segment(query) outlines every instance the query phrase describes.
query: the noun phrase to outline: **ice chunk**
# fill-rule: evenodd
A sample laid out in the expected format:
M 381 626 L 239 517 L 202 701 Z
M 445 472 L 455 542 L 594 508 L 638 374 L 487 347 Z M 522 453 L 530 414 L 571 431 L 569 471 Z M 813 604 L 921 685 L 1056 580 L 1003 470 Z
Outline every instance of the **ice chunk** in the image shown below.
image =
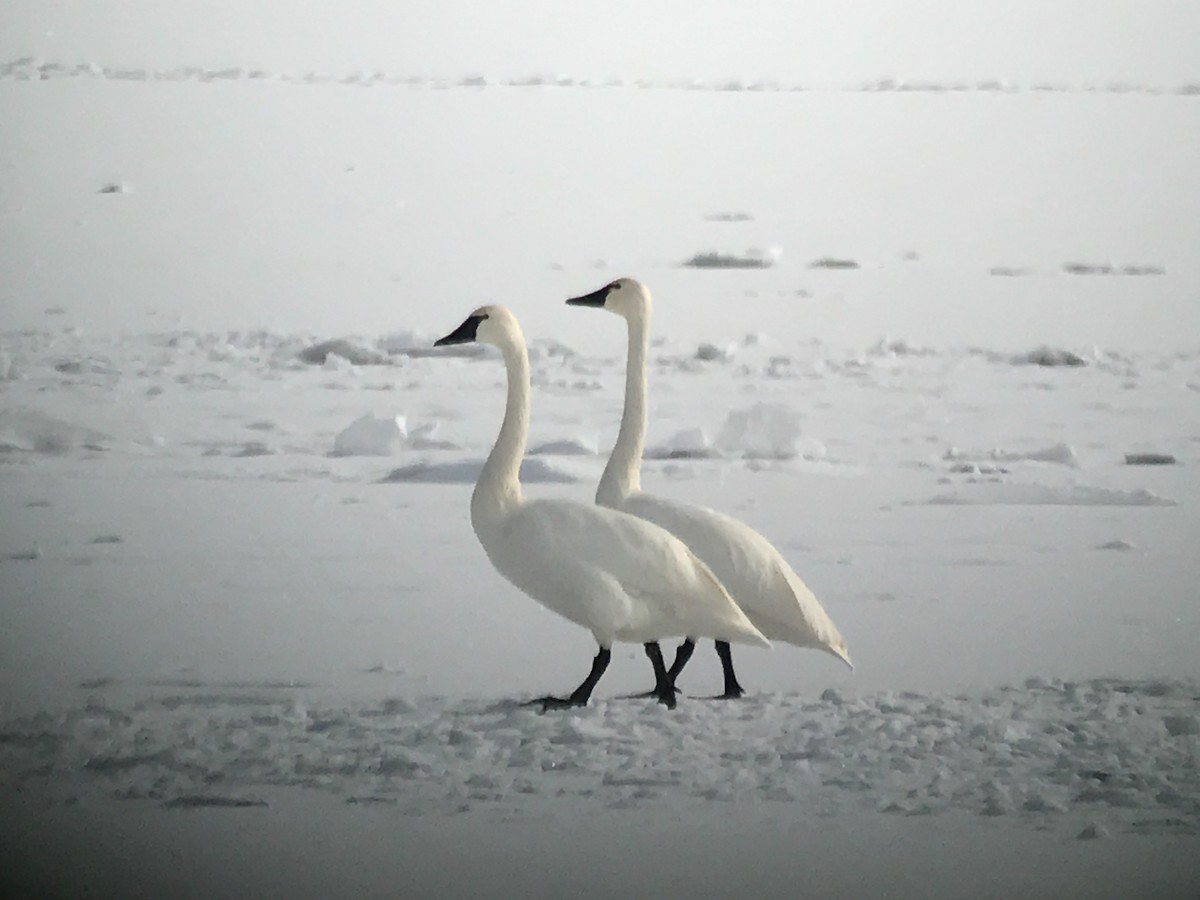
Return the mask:
M 595 442 L 579 437 L 574 437 L 567 439 L 545 442 L 534 446 L 527 452 L 531 455 L 584 456 L 593 456 L 597 454 L 598 450 Z
M 1128 465 L 1174 465 L 1177 461 L 1172 454 L 1152 452 L 1144 452 L 1142 453 L 1129 453 L 1125 454 L 1125 463 Z
M 650 459 L 670 459 L 707 458 L 717 455 L 703 430 L 699 428 L 690 428 L 677 432 L 669 438 L 665 444 L 647 450 L 644 455 Z
M 422 483 L 473 484 L 478 478 L 483 466 L 483 459 L 467 459 L 450 462 L 438 463 L 424 461 L 394 469 L 381 480 L 386 483 L 418 482 Z M 523 460 L 520 467 L 520 480 L 524 483 L 572 483 L 585 480 L 584 474 L 573 471 L 561 462 L 551 462 L 543 458 L 531 457 Z M 590 472 L 586 474 L 589 480 L 593 477 Z
M 798 456 L 798 443 L 800 436 L 800 416 L 788 407 L 776 404 L 760 403 L 747 409 L 731 411 L 714 442 L 715 448 L 727 455 L 753 459 L 789 459 Z
M 774 253 L 763 254 L 762 250 L 750 249 L 743 255 L 713 251 L 696 253 L 682 264 L 686 267 L 704 269 L 763 269 L 771 267 L 775 262 Z
M 110 442 L 110 438 L 103 433 L 50 416 L 34 410 L 11 409 L 0 411 L 0 451 L 23 451 L 46 454 L 62 454 L 81 448 L 90 449 L 105 449 Z
M 386 354 L 374 351 L 345 339 L 331 339 L 314 344 L 301 350 L 297 355 L 303 362 L 315 365 L 325 365 L 331 356 L 338 357 L 354 365 L 387 365 L 390 361 Z
M 706 342 L 699 345 L 695 354 L 695 359 L 703 361 L 709 361 L 728 362 L 733 356 L 733 349 L 728 347 L 723 348 L 711 343 Z
M 1139 507 L 1162 506 L 1176 506 L 1176 501 L 1162 497 L 1144 488 L 1128 490 L 1079 485 L 1056 486 L 1041 484 L 993 484 L 972 485 L 948 494 L 936 495 L 925 502 L 935 505 L 956 504 L 981 505 L 1030 505 Z
M 1168 716 L 1163 719 L 1164 726 L 1171 736 L 1192 735 L 1200 734 L 1200 719 L 1194 716 L 1178 715 L 1180 716 Z
M 965 450 L 955 447 L 948 447 L 943 456 L 944 460 L 989 460 L 1001 462 L 1017 462 L 1028 461 L 1057 463 L 1075 468 L 1079 467 L 1079 459 L 1073 447 L 1068 444 L 1062 443 L 1030 451 L 1017 451 L 995 448 L 987 451 Z M 1001 474 L 1006 470 L 1000 469 Z
M 404 416 L 378 417 L 372 413 L 367 413 L 357 419 L 335 437 L 333 456 L 387 456 L 395 454 L 404 444 L 407 434 L 406 420 Z
M 1045 367 L 1081 367 L 1087 364 L 1085 359 L 1071 351 L 1042 345 L 1026 353 L 1014 356 L 1011 360 L 1014 365 L 1037 365 Z

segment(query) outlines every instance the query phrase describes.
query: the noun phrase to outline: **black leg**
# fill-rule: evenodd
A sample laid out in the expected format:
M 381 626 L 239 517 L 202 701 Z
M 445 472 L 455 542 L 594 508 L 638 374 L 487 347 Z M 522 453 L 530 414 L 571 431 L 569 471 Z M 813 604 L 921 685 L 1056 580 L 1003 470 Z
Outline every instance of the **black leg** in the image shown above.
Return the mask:
M 736 699 L 744 696 L 744 691 L 736 679 L 733 667 L 730 643 L 723 641 L 715 641 L 715 648 L 722 664 L 725 685 L 723 694 L 713 699 Z
M 549 709 L 560 709 L 586 705 L 595 686 L 606 669 L 611 659 L 611 648 L 601 646 L 593 660 L 592 667 L 587 677 L 567 698 L 563 698 L 549 695 L 529 701 L 524 705 L 540 705 L 543 712 Z
M 675 689 L 673 681 L 665 666 L 659 642 L 646 642 L 644 646 L 645 652 L 650 659 L 654 670 L 656 683 L 652 695 L 670 710 L 676 707 Z
M 677 650 L 675 660 L 668 671 L 665 667 L 658 642 L 649 642 L 644 645 L 647 655 L 651 660 L 655 673 L 655 686 L 652 690 L 637 694 L 625 695 L 625 698 L 640 699 L 654 697 L 670 708 L 674 708 L 674 697 L 678 693 L 675 687 L 675 679 L 693 653 L 695 642 L 689 637 Z M 665 698 L 669 694 L 672 699 L 669 703 Z
M 695 645 L 695 641 L 691 638 L 686 638 L 677 649 L 675 658 L 669 670 L 669 675 L 673 684 L 690 659 L 694 651 Z

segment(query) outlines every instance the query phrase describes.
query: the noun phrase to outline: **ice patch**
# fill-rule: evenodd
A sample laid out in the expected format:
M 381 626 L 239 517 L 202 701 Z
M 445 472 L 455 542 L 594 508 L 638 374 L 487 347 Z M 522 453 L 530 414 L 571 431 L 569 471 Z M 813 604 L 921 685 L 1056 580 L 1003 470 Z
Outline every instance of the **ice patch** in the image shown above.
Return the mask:
M 409 330 L 403 330 L 387 335 L 378 342 L 380 347 L 386 354 L 407 356 L 411 358 L 436 357 L 461 357 L 474 359 L 499 356 L 499 351 L 487 344 L 472 343 L 435 347 L 434 342 L 437 336 Z
M 491 75 L 476 71 L 452 77 L 356 70 L 336 72 L 274 72 L 256 68 L 185 65 L 163 68 L 113 67 L 89 62 L 62 63 L 26 56 L 0 63 L 0 78 L 26 81 L 86 78 L 125 82 L 191 82 L 203 84 L 238 81 L 267 81 L 296 86 L 330 85 L 362 88 L 482 91 L 509 88 L 603 88 L 613 90 L 644 90 L 737 93 L 790 93 L 811 90 L 811 84 L 767 79 L 718 78 L 711 80 L 683 77 L 653 79 L 612 77 L 596 79 L 561 73 L 547 74 Z M 971 80 L 918 80 L 884 77 L 864 83 L 845 83 L 824 89 L 856 93 L 1007 93 L 1107 94 L 1192 97 L 1200 93 L 1200 84 L 1191 81 L 1173 84 L 1124 81 L 1070 83 L 1039 81 L 1021 83 L 994 77 Z M 717 213 L 704 217 L 710 221 L 745 221 L 753 217 L 742 213 Z
M 812 260 L 808 267 L 812 269 L 843 270 L 851 270 L 860 268 L 859 263 L 852 259 L 827 256 Z
M 590 440 L 579 437 L 550 441 L 538 444 L 529 449 L 528 454 L 536 456 L 595 456 L 599 452 L 595 440 Z
M 735 351 L 732 346 L 721 347 L 711 343 L 702 343 L 698 347 L 695 353 L 694 358 L 701 361 L 707 361 L 728 362 L 733 358 Z
M 867 351 L 869 356 L 886 358 L 891 357 L 908 357 L 913 356 L 920 357 L 936 355 L 936 351 L 928 347 L 914 345 L 905 340 L 885 337 L 880 339 Z
M 998 448 L 986 451 L 965 450 L 954 447 L 948 447 L 943 456 L 943 460 L 961 462 L 978 462 L 982 461 L 995 462 L 1043 462 L 1059 464 L 1078 469 L 1080 462 L 1074 449 L 1069 444 L 1061 443 L 1047 447 L 1030 451 L 1011 451 Z
M 703 429 L 697 428 L 688 428 L 676 432 L 663 444 L 646 449 L 643 456 L 648 459 L 673 459 L 708 458 L 718 456 L 717 451 L 711 445 Z
M 242 447 L 231 455 L 238 458 L 248 458 L 274 455 L 276 451 L 264 442 L 258 441 L 251 441 L 242 445 Z
M 377 416 L 373 413 L 367 413 L 355 420 L 335 437 L 334 448 L 330 455 L 337 457 L 350 456 L 392 456 L 404 449 L 421 450 L 459 450 L 458 444 L 436 438 L 440 423 L 431 421 L 409 431 L 404 415 Z
M 1031 505 L 1152 507 L 1175 506 L 1177 501 L 1159 496 L 1146 489 L 1123 490 L 1081 485 L 1056 486 L 1041 484 L 1020 484 L 989 483 L 970 485 L 945 494 L 937 495 L 923 502 L 932 505 Z
M 1152 276 L 1163 275 L 1167 272 L 1163 266 L 1154 264 L 1130 264 L 1119 266 L 1108 263 L 1095 263 L 1069 262 L 1063 264 L 1062 268 L 1065 273 L 1076 275 L 1097 275 Z
M 574 358 L 577 354 L 575 350 L 561 341 L 550 338 L 538 338 L 528 341 L 528 352 L 531 363 L 536 363 L 553 359 L 566 360 Z
M 1068 350 L 1043 345 L 1023 354 L 1012 356 L 1009 360 L 1015 365 L 1036 365 L 1046 367 L 1081 367 L 1087 365 L 1086 359 Z
M 643 456 L 650 459 L 722 458 L 752 460 L 789 460 L 800 456 L 811 459 L 825 459 L 826 449 L 818 440 L 801 438 L 800 415 L 788 407 L 780 404 L 760 403 L 751 407 L 730 412 L 714 440 L 710 441 L 705 431 L 700 428 L 683 429 L 673 434 L 665 443 L 648 449 Z
M 720 222 L 737 222 L 754 221 L 754 216 L 748 213 L 739 211 L 732 211 L 730 212 L 716 212 L 708 214 L 704 216 L 705 221 Z
M 0 452 L 12 452 L 16 451 L 43 454 L 64 454 L 78 449 L 105 450 L 110 448 L 111 438 L 103 433 L 86 427 L 76 425 L 33 410 L 6 409 L 0 411 Z
M 773 248 L 765 252 L 752 247 L 743 254 L 710 251 L 697 253 L 682 263 L 684 267 L 700 269 L 764 269 L 772 267 L 778 260 L 779 253 Z
M 351 365 L 388 365 L 392 363 L 386 354 L 371 349 L 346 339 L 333 339 L 317 343 L 300 350 L 297 355 L 300 360 L 311 365 L 327 365 L 332 358 L 344 360 Z
M 450 484 L 474 484 L 478 479 L 484 464 L 483 459 L 468 459 L 438 463 L 424 461 L 396 468 L 381 479 L 381 483 L 427 483 Z M 520 468 L 520 480 L 524 483 L 574 483 L 592 478 L 594 473 L 575 471 L 562 462 L 535 457 L 523 459 Z
M 1171 736 L 1190 735 L 1200 735 L 1200 719 L 1193 715 L 1176 715 L 1164 717 L 1163 722 L 1164 727 Z

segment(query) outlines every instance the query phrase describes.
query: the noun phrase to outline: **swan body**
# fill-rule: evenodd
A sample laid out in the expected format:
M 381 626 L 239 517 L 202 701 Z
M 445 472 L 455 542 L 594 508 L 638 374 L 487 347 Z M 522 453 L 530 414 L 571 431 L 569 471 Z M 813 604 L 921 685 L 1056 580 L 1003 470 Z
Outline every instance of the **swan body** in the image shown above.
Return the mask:
M 589 630 L 602 647 L 617 641 L 642 643 L 673 635 L 727 636 L 731 640 L 765 644 L 712 573 L 680 540 L 661 528 L 645 529 L 646 522 L 632 516 L 565 500 L 543 499 L 524 502 L 498 523 L 483 517 L 472 516 L 474 529 L 493 566 L 509 582 L 552 611 Z M 692 596 L 704 597 L 703 603 L 692 604 Z
M 600 648 L 590 675 L 569 698 L 541 697 L 542 707 L 584 704 L 607 663 L 613 641 L 643 642 L 660 678 L 655 693 L 668 707 L 674 705 L 674 688 L 664 680 L 656 640 L 673 635 L 700 635 L 724 641 L 770 645 L 708 568 L 682 541 L 655 525 L 619 511 L 563 499 L 525 500 L 517 476 L 527 440 L 530 398 L 529 359 L 517 318 L 503 306 L 484 306 L 472 313 L 455 331 L 435 343 L 439 346 L 476 341 L 497 345 L 504 357 L 508 381 L 506 409 L 500 432 L 472 493 L 471 524 L 492 565 L 506 580 L 550 610 L 591 631 Z
M 822 606 L 781 554 L 765 537 L 739 520 L 716 511 L 643 493 L 640 484 L 640 468 L 645 439 L 647 412 L 646 359 L 651 311 L 650 292 L 635 279 L 622 278 L 588 295 L 567 300 L 568 304 L 604 308 L 627 320 L 629 341 L 624 411 L 617 440 L 598 486 L 596 504 L 640 517 L 676 535 L 706 563 L 761 632 L 770 639 L 825 651 L 850 665 L 846 642 Z M 728 647 L 717 643 L 725 674 L 727 696 L 740 696 L 743 690 L 736 682 Z M 692 642 L 684 642 L 671 671 L 676 676 L 691 654 Z
M 817 599 L 779 552 L 765 537 L 741 521 L 715 510 L 638 492 L 612 507 L 658 525 L 678 537 L 706 562 L 757 627 L 770 639 L 828 652 L 849 664 L 845 641 Z

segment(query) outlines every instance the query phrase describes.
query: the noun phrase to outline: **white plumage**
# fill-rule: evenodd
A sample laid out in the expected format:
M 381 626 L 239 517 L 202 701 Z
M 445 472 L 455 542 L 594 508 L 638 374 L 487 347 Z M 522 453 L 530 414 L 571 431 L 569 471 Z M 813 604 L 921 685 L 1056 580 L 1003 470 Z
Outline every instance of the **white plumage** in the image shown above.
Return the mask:
M 650 292 L 635 279 L 622 278 L 590 294 L 566 301 L 572 305 L 600 307 L 622 316 L 627 321 L 629 342 L 624 410 L 618 438 L 596 492 L 597 504 L 628 513 L 658 525 L 677 536 L 707 564 L 753 622 L 767 638 L 825 651 L 850 664 L 845 641 L 823 607 L 779 552 L 766 538 L 739 520 L 707 508 L 660 498 L 640 491 L 640 467 L 645 438 L 647 413 L 646 363 L 651 307 Z M 718 644 L 726 679 L 725 696 L 739 696 L 743 692 L 734 675 L 728 649 Z M 671 673 L 676 676 L 691 654 L 691 641 L 681 647 Z
M 473 312 L 456 331 L 436 342 L 440 345 L 477 341 L 496 345 L 503 353 L 508 379 L 507 403 L 501 430 L 471 496 L 471 524 L 491 563 L 512 584 L 554 612 L 591 631 L 600 647 L 589 678 L 568 698 L 546 697 L 535 701 L 546 707 L 584 704 L 607 664 L 613 641 L 644 642 L 659 675 L 655 693 L 664 704 L 674 705 L 674 690 L 664 676 L 656 641 L 667 636 L 696 635 L 727 641 L 769 645 L 706 566 L 681 541 L 663 529 L 631 515 L 578 502 L 556 499 L 524 500 L 517 475 L 527 440 L 530 400 L 529 359 L 517 318 L 503 306 L 485 306 Z

